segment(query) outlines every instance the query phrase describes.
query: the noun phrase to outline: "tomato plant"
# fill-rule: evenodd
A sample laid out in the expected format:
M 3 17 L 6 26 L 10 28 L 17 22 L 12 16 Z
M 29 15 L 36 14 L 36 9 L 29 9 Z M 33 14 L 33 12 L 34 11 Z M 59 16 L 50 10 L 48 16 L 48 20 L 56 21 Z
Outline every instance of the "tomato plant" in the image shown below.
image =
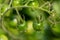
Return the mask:
M 0 0 L 0 40 L 9 40 L 7 39 L 12 40 L 60 40 L 59 37 L 60 39 L 60 30 L 59 32 L 60 28 L 59 25 L 60 27 L 60 0 Z

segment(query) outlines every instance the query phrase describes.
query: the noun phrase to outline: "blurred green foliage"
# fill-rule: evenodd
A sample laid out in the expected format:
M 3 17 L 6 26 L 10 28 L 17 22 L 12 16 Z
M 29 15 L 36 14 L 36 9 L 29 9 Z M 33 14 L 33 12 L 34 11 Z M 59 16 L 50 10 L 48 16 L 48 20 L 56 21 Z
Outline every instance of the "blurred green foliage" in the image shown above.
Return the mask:
M 60 40 L 60 0 L 0 0 L 0 40 Z

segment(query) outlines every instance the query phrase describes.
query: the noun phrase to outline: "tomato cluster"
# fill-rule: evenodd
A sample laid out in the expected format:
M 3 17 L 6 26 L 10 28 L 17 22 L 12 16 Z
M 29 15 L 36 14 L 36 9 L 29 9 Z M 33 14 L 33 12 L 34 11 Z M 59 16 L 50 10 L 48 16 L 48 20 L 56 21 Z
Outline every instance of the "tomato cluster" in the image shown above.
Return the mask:
M 3 40 L 7 40 L 11 38 L 13 38 L 10 36 L 13 36 L 14 39 L 14 37 L 20 40 L 19 37 L 21 37 L 21 40 L 51 40 L 51 36 L 53 39 L 55 35 L 55 37 L 60 37 L 60 30 L 59 32 L 60 28 L 59 25 L 60 27 L 60 22 L 59 24 L 60 20 L 60 7 L 59 9 L 60 5 L 60 1 L 58 0 L 59 1 L 54 0 L 56 1 L 50 0 L 7 0 L 9 1 L 5 0 L 7 1 L 3 0 L 5 1 L 1 0 L 3 1 L 0 0 L 0 5 L 2 5 L 0 8 L 1 9 L 0 12 L 1 17 L 2 21 L 3 27 L 0 27 L 1 28 L 0 33 L 1 31 L 0 35 L 0 39 Z M 7 36 L 10 37 L 10 38 L 7 38 Z M 3 2 L 5 3 L 2 3 Z

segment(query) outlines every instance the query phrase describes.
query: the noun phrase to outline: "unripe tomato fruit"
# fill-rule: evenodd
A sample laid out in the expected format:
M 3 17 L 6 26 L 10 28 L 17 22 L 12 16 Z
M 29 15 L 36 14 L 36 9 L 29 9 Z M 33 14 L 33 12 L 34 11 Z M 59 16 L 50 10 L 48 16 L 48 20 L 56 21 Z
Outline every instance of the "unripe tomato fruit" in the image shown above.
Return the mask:
M 20 0 L 13 0 L 12 5 L 13 6 L 20 6 Z
M 39 5 L 40 4 L 36 1 L 34 1 L 28 4 L 29 6 L 38 7 Z
M 17 19 L 15 18 L 11 20 L 10 19 L 9 24 L 10 26 L 15 27 L 17 26 Z
M 41 30 L 41 23 L 34 23 L 34 27 L 33 25 L 34 30 L 39 31 Z
M 33 21 L 27 21 L 27 23 L 26 34 L 33 34 L 34 31 L 33 26 Z
M 19 30 L 21 31 L 25 31 L 26 27 L 26 22 L 22 22 L 24 23 L 20 23 L 18 26 Z
M 52 31 L 55 36 L 59 36 L 60 38 L 60 23 L 56 23 L 54 26 L 53 28 L 52 26 Z
M 22 6 L 21 1 L 22 0 L 13 0 L 12 5 L 13 7 L 17 7 L 17 10 L 22 10 L 22 8 L 18 6 Z

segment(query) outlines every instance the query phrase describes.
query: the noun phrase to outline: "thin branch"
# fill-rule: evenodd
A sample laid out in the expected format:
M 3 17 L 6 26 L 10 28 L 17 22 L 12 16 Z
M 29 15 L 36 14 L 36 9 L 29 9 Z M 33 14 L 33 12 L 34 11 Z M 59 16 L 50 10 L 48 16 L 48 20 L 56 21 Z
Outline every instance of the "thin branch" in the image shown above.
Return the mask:
M 48 1 L 46 2 L 42 5 L 40 6 L 41 8 L 50 3 Z
M 43 11 L 45 11 L 49 13 L 51 12 L 47 10 L 40 7 L 35 8 L 37 7 L 27 6 L 17 6 L 15 7 L 11 7 L 6 9 L 1 15 L 5 15 L 6 12 L 11 9 L 18 8 L 34 8 L 39 9 Z
M 28 4 L 31 0 L 30 0 L 24 5 L 27 6 Z
M 11 0 L 9 4 L 9 8 L 11 5 L 13 0 Z
M 21 19 L 22 23 L 23 21 L 23 20 L 20 14 L 16 8 L 15 9 L 19 18 L 19 23 Z
M 1 13 L 1 16 L 5 14 L 7 11 L 11 9 L 10 7 L 12 3 L 12 0 L 11 0 L 8 7 L 7 7 L 3 13 Z

